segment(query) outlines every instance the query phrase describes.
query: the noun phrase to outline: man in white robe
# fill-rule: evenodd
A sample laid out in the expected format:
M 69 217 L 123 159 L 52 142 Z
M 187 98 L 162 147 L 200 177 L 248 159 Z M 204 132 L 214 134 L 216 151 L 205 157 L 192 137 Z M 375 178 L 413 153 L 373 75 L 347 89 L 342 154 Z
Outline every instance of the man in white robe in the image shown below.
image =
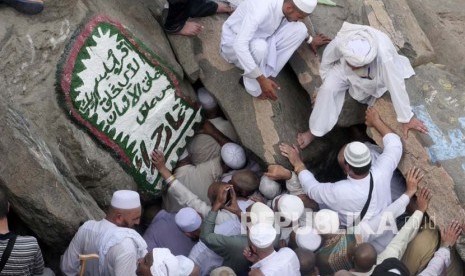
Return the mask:
M 220 49 L 222 57 L 227 61 L 234 64 L 244 71 L 243 80 L 246 91 L 253 96 L 273 100 L 277 99 L 276 91 L 280 86 L 269 77 L 276 77 L 292 55 L 308 35 L 306 27 L 302 22 L 296 22 L 305 18 L 313 11 L 317 4 L 317 0 L 244 0 L 223 25 Z M 313 42 L 312 49 L 330 41 L 324 36 L 318 35 Z M 312 43 L 310 39 L 308 43 Z
M 81 226 L 62 257 L 60 267 L 64 275 L 73 276 L 78 275 L 80 267 L 79 254 L 91 254 L 95 253 L 99 255 L 99 260 L 90 260 L 86 262 L 85 275 L 136 275 L 137 260 L 144 257 L 147 252 L 147 244 L 143 239 L 135 230 L 131 229 L 140 222 L 141 210 L 140 198 L 137 192 L 126 190 L 115 191 L 112 198 L 111 204 L 105 218 L 99 221 L 92 220 L 88 221 Z
M 309 121 L 309 130 L 298 134 L 297 139 L 300 148 L 304 148 L 316 137 L 321 137 L 330 131 L 336 124 L 344 102 L 345 94 L 347 89 L 352 98 L 359 102 L 371 105 L 388 90 L 399 122 L 403 124 L 403 132 L 405 138 L 410 128 L 426 134 L 427 130 L 422 122 L 414 117 L 406 89 L 404 79 L 414 76 L 414 71 L 407 58 L 398 54 L 395 47 L 387 35 L 369 26 L 357 25 L 345 22 L 333 41 L 325 48 L 320 67 L 320 73 L 323 83 L 319 89 Z

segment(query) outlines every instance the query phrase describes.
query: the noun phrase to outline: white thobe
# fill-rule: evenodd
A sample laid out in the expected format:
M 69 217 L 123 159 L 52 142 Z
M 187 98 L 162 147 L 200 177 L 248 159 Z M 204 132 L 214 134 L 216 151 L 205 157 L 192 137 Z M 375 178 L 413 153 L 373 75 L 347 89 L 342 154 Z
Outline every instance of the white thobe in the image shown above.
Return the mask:
M 348 178 L 334 183 L 321 183 L 317 181 L 312 173 L 308 170 L 304 170 L 299 173 L 298 177 L 304 191 L 309 197 L 326 208 L 336 211 L 339 215 L 341 225 L 346 226 L 352 224 L 354 218 L 357 218 L 362 210 L 367 200 L 370 186 L 370 175 L 368 174 L 365 178 L 361 179 Z M 372 173 L 374 186 L 371 201 L 365 216 L 363 220 L 368 220 L 379 213 L 391 203 L 390 181 L 402 155 L 402 144 L 398 135 L 392 133 L 388 133 L 383 137 L 384 151 L 372 165 L 370 171 Z
M 282 10 L 283 4 L 283 0 L 245 0 L 239 5 L 235 11 L 226 21 L 223 25 L 220 48 L 222 57 L 229 62 L 244 70 L 244 84 L 248 92 L 253 96 L 257 96 L 261 94 L 260 86 L 255 79 L 261 75 L 276 77 L 295 51 L 307 36 L 307 30 L 305 26 L 302 22 L 289 22 L 285 17 Z
M 200 240 L 192 249 L 188 257 L 196 263 L 200 267 L 202 276 L 209 275 L 212 270 L 223 265 L 223 258 L 215 253 L 210 249 Z M 235 220 L 231 220 L 215 226 L 214 232 L 221 235 L 226 236 L 233 236 L 241 234 L 241 230 L 240 223 Z
M 101 247 L 101 241 L 107 233 L 117 230 L 118 226 L 105 219 L 99 221 L 89 220 L 81 226 L 62 257 L 60 267 L 64 275 L 73 276 L 78 275 L 80 267 L 79 254 L 98 254 Z M 119 243 L 111 247 L 105 255 L 105 257 L 102 269 L 103 273 L 100 273 L 99 266 L 99 260 L 90 260 L 86 261 L 85 275 L 136 275 L 137 260 L 145 256 L 148 250 L 139 251 L 136 244 L 130 237 L 124 239 Z M 139 242 L 145 243 L 141 236 Z
M 300 264 L 297 255 L 290 248 L 284 247 L 277 252 L 275 251 L 270 255 L 254 264 L 251 268 L 253 269 L 258 268 L 264 275 L 269 276 L 280 276 L 284 275 L 289 276 L 300 276 Z
M 397 115 L 397 120 L 402 123 L 408 123 L 413 116 L 413 114 L 404 80 L 415 74 L 414 71 L 407 58 L 398 54 L 395 47 L 387 35 L 371 27 L 365 26 L 359 28 L 367 28 L 372 35 L 378 49 L 377 57 L 369 64 L 365 67 L 366 73 L 371 79 L 361 77 L 348 66 L 337 46 L 342 40 L 338 35 L 329 43 L 324 51 L 320 67 L 320 74 L 323 82 L 318 92 L 313 110 L 310 117 L 309 126 L 312 134 L 319 137 L 324 135 L 332 129 L 337 122 L 340 113 L 345 99 L 345 92 L 349 89 L 349 94 L 357 101 L 371 105 L 387 91 L 389 91 L 394 108 Z M 350 24 L 345 22 L 342 28 L 357 28 L 359 25 Z

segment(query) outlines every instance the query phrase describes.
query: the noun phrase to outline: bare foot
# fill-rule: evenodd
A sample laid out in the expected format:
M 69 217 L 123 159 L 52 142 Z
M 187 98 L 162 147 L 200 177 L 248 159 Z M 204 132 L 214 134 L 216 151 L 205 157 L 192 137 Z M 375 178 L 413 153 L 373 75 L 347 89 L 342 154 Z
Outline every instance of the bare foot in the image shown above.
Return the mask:
M 297 141 L 300 148 L 302 149 L 306 148 L 314 139 L 315 137 L 309 130 L 307 131 L 302 133 L 298 133 L 297 137 Z
M 232 13 L 234 10 L 234 8 L 227 3 L 222 2 L 218 2 L 217 14 L 218 13 Z
M 179 35 L 190 36 L 195 36 L 199 34 L 202 31 L 203 27 L 203 26 L 198 23 L 190 21 L 187 21 L 183 27 L 179 32 L 173 34 Z

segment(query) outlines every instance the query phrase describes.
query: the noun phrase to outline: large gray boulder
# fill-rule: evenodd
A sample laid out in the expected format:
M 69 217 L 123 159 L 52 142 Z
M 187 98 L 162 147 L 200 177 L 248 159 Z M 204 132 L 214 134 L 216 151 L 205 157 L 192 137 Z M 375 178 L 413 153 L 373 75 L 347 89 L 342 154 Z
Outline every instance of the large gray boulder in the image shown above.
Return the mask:
M 172 53 L 169 43 L 162 29 L 142 1 L 116 0 L 89 1 L 71 0 L 51 0 L 45 2 L 45 8 L 42 13 L 34 16 L 28 16 L 18 13 L 13 9 L 2 5 L 0 12 L 2 23 L 0 27 L 0 58 L 2 62 L 0 66 L 0 97 L 2 104 L 2 134 L 0 154 L 2 161 L 0 176 L 2 184 L 8 188 L 12 195 L 14 207 L 21 219 L 49 246 L 62 249 L 71 238 L 81 221 L 102 217 L 101 208 L 108 206 L 113 191 L 121 189 L 137 190 L 137 185 L 111 154 L 72 121 L 61 106 L 55 89 L 57 68 L 67 45 L 73 35 L 91 17 L 101 14 L 119 21 L 147 46 L 167 63 L 181 79 L 181 87 L 193 95 L 193 91 L 189 84 L 182 81 L 183 72 Z
M 403 139 L 404 154 L 399 167 L 404 174 L 413 166 L 419 167 L 426 175 L 420 185 L 432 189 L 433 197 L 428 212 L 433 221 L 441 227 L 446 226 L 453 218 L 463 222 L 465 218 L 464 204 L 465 200 L 465 188 L 462 181 L 465 176 L 464 166 L 465 160 L 465 145 L 463 137 L 465 99 L 462 92 L 465 87 L 465 81 L 447 72 L 440 65 L 428 64 L 416 67 L 416 75 L 407 81 L 407 86 L 414 111 L 417 117 L 425 123 L 429 131 L 428 135 L 410 133 L 408 139 Z M 396 121 L 394 109 L 387 95 L 376 102 L 375 107 L 387 124 L 402 136 L 401 125 Z M 382 140 L 378 134 L 374 133 L 375 142 L 382 145 Z

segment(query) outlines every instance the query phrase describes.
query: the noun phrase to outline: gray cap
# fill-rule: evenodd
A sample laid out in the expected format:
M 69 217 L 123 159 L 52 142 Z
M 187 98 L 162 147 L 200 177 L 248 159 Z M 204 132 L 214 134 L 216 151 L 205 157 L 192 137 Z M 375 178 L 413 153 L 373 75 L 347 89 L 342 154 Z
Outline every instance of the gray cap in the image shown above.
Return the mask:
M 344 157 L 347 163 L 353 167 L 357 167 L 358 168 L 363 167 L 367 165 L 371 162 L 371 156 L 370 151 L 366 145 L 360 142 L 350 142 L 346 147 L 344 151 Z

